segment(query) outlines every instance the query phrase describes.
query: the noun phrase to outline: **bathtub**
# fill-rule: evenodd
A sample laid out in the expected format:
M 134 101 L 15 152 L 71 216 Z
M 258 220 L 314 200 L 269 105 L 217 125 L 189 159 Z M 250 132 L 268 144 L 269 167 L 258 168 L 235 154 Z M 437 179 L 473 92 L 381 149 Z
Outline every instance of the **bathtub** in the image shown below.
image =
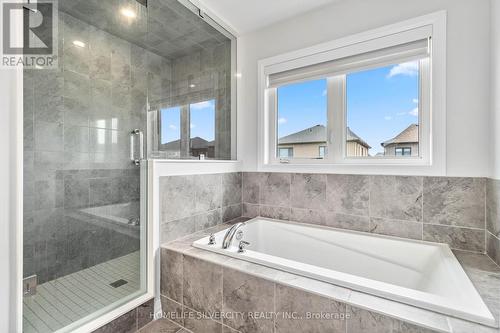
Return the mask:
M 208 236 L 192 243 L 194 247 L 275 268 L 363 292 L 490 326 L 495 326 L 495 320 L 456 258 L 446 244 L 410 240 L 399 238 L 297 223 L 255 218 L 239 229 L 243 231 L 242 240 L 249 242 L 244 253 L 238 253 L 238 241 L 235 236 L 230 249 L 222 249 L 221 245 L 227 229 L 215 234 L 217 244 L 208 246 Z

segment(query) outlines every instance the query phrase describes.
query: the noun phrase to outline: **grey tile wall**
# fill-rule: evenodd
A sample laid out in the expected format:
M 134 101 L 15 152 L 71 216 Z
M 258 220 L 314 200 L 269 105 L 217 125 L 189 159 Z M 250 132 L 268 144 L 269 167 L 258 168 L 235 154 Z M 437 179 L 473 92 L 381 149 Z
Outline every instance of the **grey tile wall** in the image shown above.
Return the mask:
M 421 327 L 376 313 L 351 306 L 341 302 L 278 283 L 274 281 L 252 275 L 171 250 L 162 248 L 161 282 L 163 315 L 195 333 L 222 332 L 235 332 L 248 333 L 259 332 L 266 333 L 313 332 L 352 333 L 397 332 L 431 333 L 435 331 Z M 331 318 L 316 318 L 307 316 L 312 313 L 330 315 Z M 170 298 L 170 296 L 184 293 L 179 302 Z M 175 274 L 170 274 L 172 263 L 175 267 Z M 266 317 L 262 315 L 272 313 L 276 315 Z M 222 310 L 222 314 L 215 311 Z
M 487 179 L 486 188 L 486 246 L 487 254 L 500 266 L 500 180 L 492 179 Z
M 24 75 L 24 197 L 24 275 L 38 274 L 39 284 L 139 249 L 139 232 L 119 233 L 102 221 L 83 212 L 85 208 L 127 203 L 136 208 L 129 213 L 129 218 L 138 217 L 139 183 L 139 170 L 129 162 L 129 131 L 134 128 L 145 129 L 147 97 L 157 90 L 169 92 L 171 69 L 170 61 L 96 28 L 63 12 L 59 12 L 59 68 L 52 70 L 25 70 Z M 85 43 L 84 47 L 77 47 L 72 43 L 76 40 Z
M 164 243 L 187 235 L 196 231 L 202 230 L 236 218 L 242 216 L 242 173 L 226 173 L 222 174 L 188 175 L 184 176 L 169 176 L 160 178 L 160 241 Z
M 154 300 L 152 299 L 134 309 L 119 317 L 111 322 L 92 332 L 93 333 L 114 333 L 118 332 L 123 333 L 133 333 L 139 330 L 144 327 L 148 324 L 153 320 L 154 310 Z M 176 332 L 176 330 L 172 332 Z
M 498 212 L 492 202 L 498 199 L 498 183 L 488 182 L 482 178 L 425 177 L 413 176 L 382 176 L 314 174 L 264 173 L 243 172 L 242 215 L 246 217 L 254 217 L 259 216 L 308 223 L 421 240 L 444 242 L 456 249 L 480 252 L 485 252 L 486 189 L 493 194 L 488 196 L 489 207 L 488 218 L 497 222 L 491 222 L 488 227 L 493 236 L 499 234 Z M 489 243 L 491 248 L 499 248 L 494 236 Z

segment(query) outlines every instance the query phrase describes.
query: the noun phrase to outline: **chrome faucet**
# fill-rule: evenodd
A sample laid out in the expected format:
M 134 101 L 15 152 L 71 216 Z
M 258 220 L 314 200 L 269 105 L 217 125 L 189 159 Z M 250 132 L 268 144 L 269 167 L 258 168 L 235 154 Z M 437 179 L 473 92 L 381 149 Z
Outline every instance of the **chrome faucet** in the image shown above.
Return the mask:
M 224 249 L 228 249 L 231 245 L 233 239 L 238 229 L 246 224 L 245 222 L 241 222 L 234 225 L 229 229 L 225 235 L 223 240 L 222 247 Z

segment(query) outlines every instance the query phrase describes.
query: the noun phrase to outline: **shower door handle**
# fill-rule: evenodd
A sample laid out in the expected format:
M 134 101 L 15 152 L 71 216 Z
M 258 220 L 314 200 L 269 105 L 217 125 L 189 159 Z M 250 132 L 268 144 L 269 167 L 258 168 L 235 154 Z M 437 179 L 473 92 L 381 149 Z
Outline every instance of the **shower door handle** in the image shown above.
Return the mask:
M 130 158 L 132 162 L 136 165 L 140 165 L 140 161 L 144 159 L 144 136 L 142 131 L 138 129 L 134 129 L 130 134 Z M 135 153 L 135 137 L 139 137 L 139 156 L 140 157 L 136 158 Z

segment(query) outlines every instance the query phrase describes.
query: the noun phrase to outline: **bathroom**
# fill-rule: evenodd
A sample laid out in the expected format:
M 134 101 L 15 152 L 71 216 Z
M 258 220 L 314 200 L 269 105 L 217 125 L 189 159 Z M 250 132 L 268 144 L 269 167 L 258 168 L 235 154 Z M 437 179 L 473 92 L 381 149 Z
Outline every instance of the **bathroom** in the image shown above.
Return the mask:
M 326 332 L 359 333 L 500 332 L 500 22 L 500 0 L 293 0 L 250 1 L 236 0 L 2 0 L 2 7 L 1 122 L 1 145 L 7 157 L 2 169 L 0 279 L 0 333 L 93 332 L 252 333 Z

